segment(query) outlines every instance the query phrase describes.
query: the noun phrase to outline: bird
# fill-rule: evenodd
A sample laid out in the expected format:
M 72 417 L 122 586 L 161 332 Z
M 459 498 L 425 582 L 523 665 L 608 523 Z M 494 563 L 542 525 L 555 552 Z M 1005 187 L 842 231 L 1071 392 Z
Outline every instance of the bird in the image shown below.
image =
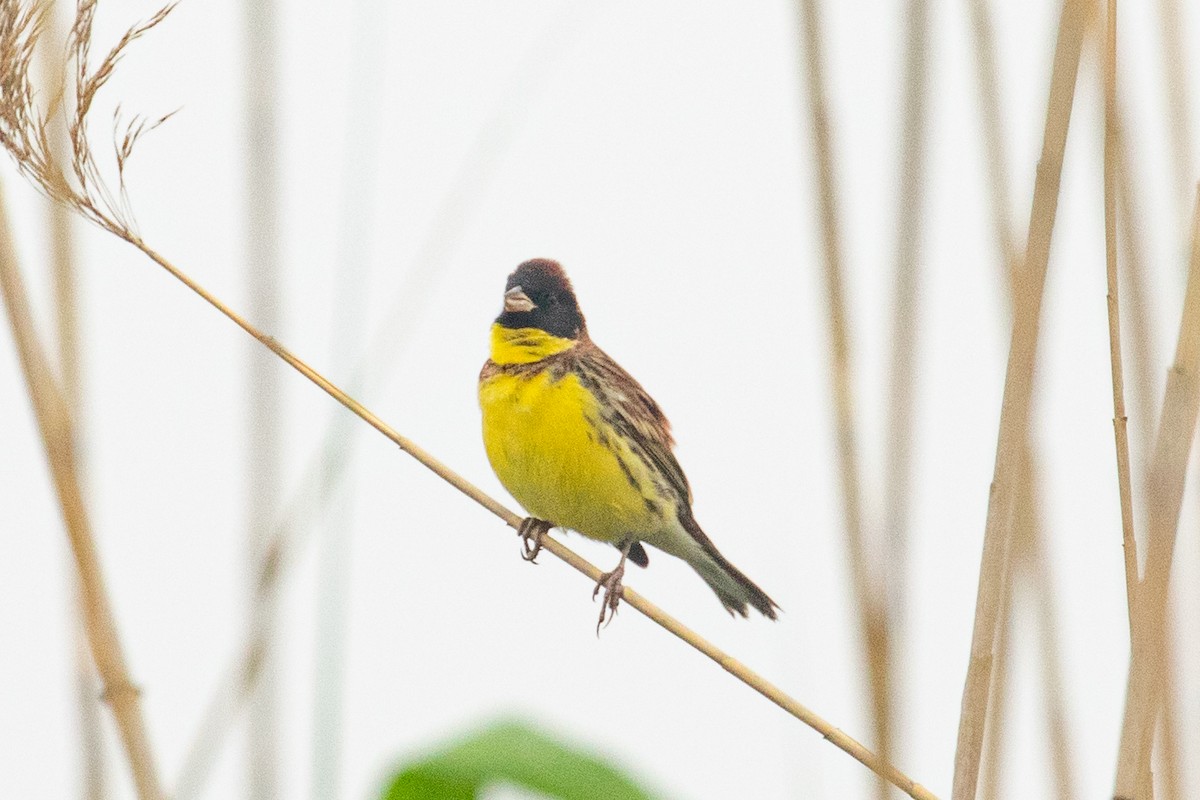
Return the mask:
M 720 553 L 693 516 L 691 487 L 673 453 L 674 442 L 667 418 L 648 392 L 623 368 L 592 341 L 570 281 L 559 262 L 541 258 L 524 261 L 506 279 L 502 310 L 491 327 L 489 356 L 480 373 L 478 387 L 484 445 L 488 459 L 501 483 L 529 514 L 520 525 L 523 558 L 532 561 L 541 549 L 543 537 L 554 527 L 565 528 L 620 549 L 618 566 L 600 576 L 592 596 L 604 591 L 596 632 L 618 609 L 627 559 L 642 568 L 649 566 L 646 544 L 685 561 L 701 576 L 730 614 L 746 617 L 750 606 L 771 620 L 777 619 L 778 604 Z

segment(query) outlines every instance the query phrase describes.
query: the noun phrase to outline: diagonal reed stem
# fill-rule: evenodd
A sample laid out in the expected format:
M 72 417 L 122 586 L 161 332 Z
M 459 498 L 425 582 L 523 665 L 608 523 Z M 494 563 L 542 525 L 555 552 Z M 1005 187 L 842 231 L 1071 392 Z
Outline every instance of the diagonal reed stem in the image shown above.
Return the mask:
M 988 506 L 969 665 L 964 688 L 955 760 L 952 800 L 974 800 L 977 788 L 983 735 L 988 712 L 992 670 L 1000 614 L 1009 566 L 1013 523 L 1021 457 L 1026 447 L 1042 299 L 1058 197 L 1062 165 L 1081 52 L 1086 15 L 1085 0 L 1064 0 L 1056 45 L 1041 156 L 1038 164 L 1024 262 L 1014 281 L 1014 307 L 1012 333 L 1002 402 L 994 476 Z
M 342 405 L 448 483 L 498 517 L 515 530 L 521 525 L 522 518 L 460 476 L 429 453 L 399 433 L 271 337 L 258 329 L 130 231 L 116 233 L 123 238 Z M 936 800 L 932 793 L 746 666 L 715 646 L 627 586 L 623 591 L 623 599 L 640 612 L 717 663 L 735 677 L 819 733 L 837 747 L 910 796 L 919 800 Z M 601 571 L 565 546 L 547 536 L 544 548 L 595 581 L 602 575 Z
M 45 349 L 37 338 L 24 285 L 17 268 L 15 248 L 2 199 L 0 195 L 0 285 L 31 401 L 35 412 L 74 559 L 85 616 L 84 625 L 93 659 L 103 685 L 103 698 L 111 707 L 132 773 L 139 800 L 164 800 L 142 714 L 138 690 L 129 675 L 104 581 L 78 479 L 73 429 L 68 405 L 51 371 Z

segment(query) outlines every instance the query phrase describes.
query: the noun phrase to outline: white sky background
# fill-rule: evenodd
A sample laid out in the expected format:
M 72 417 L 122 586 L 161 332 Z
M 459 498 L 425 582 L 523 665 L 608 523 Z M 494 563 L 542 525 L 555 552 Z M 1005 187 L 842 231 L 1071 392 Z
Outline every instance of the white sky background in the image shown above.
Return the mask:
M 845 558 L 831 421 L 825 312 L 811 150 L 791 3 L 371 3 L 367 35 L 335 3 L 280 3 L 284 322 L 276 337 L 336 382 L 351 384 L 358 364 L 331 356 L 333 301 L 347 274 L 365 275 L 360 314 L 369 361 L 359 400 L 497 498 L 505 497 L 482 450 L 474 385 L 507 272 L 528 256 L 557 257 L 571 273 L 594 338 L 647 386 L 672 419 L 701 522 L 719 546 L 787 610 L 779 622 L 730 620 L 691 569 L 657 552 L 628 582 L 851 734 L 870 742 L 867 697 Z M 371 798 L 393 762 L 500 713 L 517 713 L 602 751 L 671 798 L 839 798 L 868 796 L 868 771 L 629 608 L 596 640 L 590 583 L 548 555 L 528 567 L 510 530 L 364 426 L 355 425 L 354 493 L 325 529 L 351 548 L 343 798 Z M 245 372 L 251 340 L 129 246 L 80 225 L 89 506 L 122 633 L 166 783 L 173 784 L 191 735 L 244 635 L 246 464 Z M 1007 347 L 1004 298 L 988 214 L 966 4 L 933 2 L 921 282 L 912 558 L 896 761 L 911 776 L 948 798 Z M 1127 631 L 1112 434 L 1103 250 L 1097 52 L 1085 46 L 1044 310 L 1036 412 L 1071 740 L 1082 797 L 1110 793 L 1127 669 Z M 229 2 L 191 0 L 136 46 L 101 99 L 99 138 L 113 103 L 151 116 L 183 108 L 139 147 L 128 180 L 144 238 L 235 308 L 244 308 L 240 8 Z M 0 336 L 0 792 L 9 797 L 69 797 L 77 786 L 67 547 L 7 326 Z M 900 3 L 824 3 L 867 527 L 881 525 L 903 37 Z M 1123 77 L 1130 94 L 1161 382 L 1178 325 L 1190 195 L 1170 174 L 1156 24 L 1138 4 L 1122 4 Z M 1040 144 L 1057 10 L 1051 2 L 994 3 L 1012 187 L 1010 214 L 1023 238 Z M 310 536 L 283 593 L 284 796 L 308 796 L 317 535 Z M 1031 602 L 1020 600 L 1008 797 L 1050 795 Z M 336 406 L 283 364 L 286 504 L 296 493 Z M 52 329 L 42 203 L 6 162 L 0 170 L 44 332 Z M 1192 480 L 1174 581 L 1187 599 L 1185 657 L 1196 650 L 1197 499 Z M 235 797 L 242 777 L 242 736 L 226 746 L 206 798 Z M 99 51 L 153 4 L 101 4 Z M 379 73 L 349 89 L 351 67 L 376 46 Z M 1200 686 L 1193 668 L 1182 686 L 1184 719 L 1200 714 Z M 607 570 L 617 553 L 572 535 L 570 543 Z M 116 797 L 134 796 L 112 736 Z M 1200 41 L 1200 13 L 1186 2 L 1185 42 Z M 349 274 L 341 248 L 352 237 L 362 262 Z M 1147 448 L 1131 420 L 1135 464 Z M 1193 726 L 1184 762 L 1200 756 Z M 345 173 L 364 178 L 346 197 Z

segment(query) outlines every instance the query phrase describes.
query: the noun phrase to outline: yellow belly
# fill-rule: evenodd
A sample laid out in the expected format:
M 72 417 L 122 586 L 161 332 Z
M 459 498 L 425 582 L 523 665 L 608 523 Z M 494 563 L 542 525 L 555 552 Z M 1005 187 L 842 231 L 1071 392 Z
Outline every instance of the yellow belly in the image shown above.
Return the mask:
M 647 536 L 662 530 L 675 509 L 669 500 L 657 497 L 649 468 L 601 418 L 595 399 L 572 374 L 553 382 L 545 371 L 528 376 L 495 375 L 479 385 L 485 447 L 491 465 L 506 489 L 531 515 L 577 531 L 591 538 L 617 543 L 630 536 Z

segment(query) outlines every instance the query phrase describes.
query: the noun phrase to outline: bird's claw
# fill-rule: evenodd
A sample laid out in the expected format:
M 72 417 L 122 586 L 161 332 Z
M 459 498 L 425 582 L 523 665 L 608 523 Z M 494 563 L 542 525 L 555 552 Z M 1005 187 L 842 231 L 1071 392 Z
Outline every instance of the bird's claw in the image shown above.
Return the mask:
M 624 558 L 613 571 L 601 574 L 593 591 L 593 601 L 602 589 L 604 593 L 596 629 L 597 637 L 602 627 L 606 626 L 614 617 L 623 594 Z
M 542 547 L 542 539 L 553 525 L 549 522 L 533 517 L 526 517 L 517 531 L 522 540 L 521 547 L 521 554 L 523 559 L 529 562 L 534 562 Z

